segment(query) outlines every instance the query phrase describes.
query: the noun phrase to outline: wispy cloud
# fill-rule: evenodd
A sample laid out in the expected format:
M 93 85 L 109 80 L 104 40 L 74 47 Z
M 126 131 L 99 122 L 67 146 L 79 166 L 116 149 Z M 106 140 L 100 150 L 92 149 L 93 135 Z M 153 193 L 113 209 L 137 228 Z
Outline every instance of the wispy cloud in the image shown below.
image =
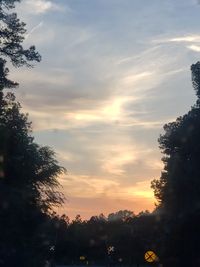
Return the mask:
M 200 52 L 200 45 L 189 45 L 191 46 L 187 46 L 187 48 L 196 52 Z
M 120 183 L 116 181 L 98 176 L 98 177 L 92 176 L 94 177 L 83 175 L 69 175 L 69 177 L 60 178 L 60 182 L 67 188 L 71 188 L 70 193 L 73 197 L 90 198 L 105 196 L 111 199 L 119 198 L 124 199 L 130 199 L 131 197 L 136 199 L 139 198 L 148 198 L 152 200 L 154 199 L 154 196 L 150 186 L 151 184 L 151 180 L 147 180 L 138 182 L 136 182 L 134 186 L 124 186 Z
M 75 197 L 83 197 L 88 198 L 99 197 L 103 194 L 108 190 L 110 191 L 110 189 L 115 187 L 119 187 L 119 182 L 108 179 L 102 178 L 104 177 L 96 176 L 82 175 L 74 175 L 69 173 L 68 177 L 62 177 L 61 176 L 60 181 L 66 188 L 69 187 L 71 188 L 70 193 L 71 194 Z
M 39 14 L 43 14 L 49 11 L 63 11 L 63 7 L 60 5 L 53 3 L 53 1 L 45 0 L 26 0 L 25 5 L 26 3 L 29 12 L 32 13 Z
M 200 35 L 197 35 L 193 34 L 191 35 L 178 36 L 176 37 L 166 38 L 153 40 L 153 43 L 161 43 L 176 42 L 200 42 Z
M 169 38 L 163 39 L 154 40 L 153 43 L 161 44 L 168 43 L 173 43 L 182 44 L 182 42 L 184 46 L 189 49 L 196 52 L 200 52 L 200 35 L 196 34 L 197 35 L 193 34 L 191 35 L 187 35 L 176 37 Z M 194 44 L 191 44 L 192 43 Z
M 123 78 L 123 82 L 126 84 L 130 84 L 128 85 L 132 84 L 133 85 L 134 83 L 139 81 L 145 78 L 147 78 L 147 77 L 152 75 L 152 72 L 145 72 L 137 74 L 129 75 Z
M 101 161 L 102 161 L 102 165 L 101 167 L 103 171 L 109 174 L 111 174 L 119 176 L 123 175 L 127 175 L 127 171 L 126 166 L 129 164 L 133 164 L 143 158 L 152 153 L 152 150 L 147 148 L 146 149 L 142 148 L 137 145 L 133 145 L 135 144 L 131 142 L 128 144 L 122 143 L 119 145 L 107 145 L 106 149 L 104 148 L 105 153 L 104 156 Z

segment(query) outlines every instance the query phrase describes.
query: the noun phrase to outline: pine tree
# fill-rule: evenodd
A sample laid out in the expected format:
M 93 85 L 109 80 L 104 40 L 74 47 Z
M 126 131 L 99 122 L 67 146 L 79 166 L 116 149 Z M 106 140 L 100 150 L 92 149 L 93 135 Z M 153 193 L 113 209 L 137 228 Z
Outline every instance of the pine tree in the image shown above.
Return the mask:
M 47 259 L 52 237 L 45 233 L 45 226 L 51 218 L 51 212 L 54 206 L 60 205 L 63 201 L 63 196 L 58 190 L 60 185 L 57 178 L 61 174 L 66 171 L 58 163 L 55 158 L 55 152 L 48 147 L 43 147 L 36 144 L 31 133 L 31 124 L 28 120 L 27 114 L 22 114 L 20 105 L 15 99 L 14 93 L 4 94 L 6 88 L 10 89 L 15 88 L 19 84 L 8 79 L 9 70 L 6 65 L 8 59 L 16 68 L 23 66 L 32 67 L 32 62 L 41 60 L 41 56 L 36 51 L 34 45 L 25 50 L 22 45 L 25 38 L 26 29 L 25 24 L 19 20 L 16 13 L 12 13 L 12 9 L 19 0 L 0 0 L 0 106 L 0 219 L 0 266 L 43 267 L 46 259 Z
M 30 67 L 32 66 L 31 62 L 40 62 L 41 58 L 40 54 L 35 50 L 35 46 L 31 46 L 30 48 L 26 49 L 23 48 L 23 42 L 25 38 L 26 31 L 25 27 L 25 23 L 19 20 L 16 13 L 11 11 L 15 8 L 15 4 L 21 0 L 0 0 L 0 141 L 0 178 L 3 173 L 2 164 L 5 151 L 3 149 L 4 140 L 5 134 L 1 126 L 2 111 L 3 105 L 3 90 L 7 88 L 15 88 L 19 85 L 17 83 L 7 79 L 7 77 L 9 70 L 6 66 L 7 60 L 11 60 L 10 61 L 14 67 L 18 67 L 25 66 Z
M 13 93 L 8 93 L 3 99 L 4 103 L 2 114 L 1 126 L 5 133 L 4 144 L 4 151 L 5 151 L 3 167 L 4 173 L 0 180 L 0 225 L 1 233 L 0 254 L 1 266 L 43 266 L 46 255 L 41 255 L 41 251 L 47 249 L 45 245 L 49 241 L 46 236 L 43 241 L 45 243 L 42 245 L 40 235 L 45 234 L 40 232 L 41 225 L 46 221 L 48 215 L 50 216 L 53 207 L 62 204 L 63 200 L 63 195 L 56 190 L 59 188 L 58 176 L 66 170 L 58 164 L 55 158 L 55 153 L 48 147 L 43 147 L 36 144 L 31 134 L 31 124 L 28 120 L 28 116 L 20 112 L 21 106 L 15 101 L 15 97 Z
M 198 226 L 200 222 L 200 144 L 199 140 L 200 134 L 200 62 L 198 62 L 191 66 L 193 86 L 196 92 L 197 98 L 196 104 L 191 109 L 188 113 L 180 117 L 174 122 L 164 125 L 165 134 L 159 137 L 159 141 L 160 147 L 164 155 L 163 159 L 164 169 L 159 180 L 154 180 L 152 183 L 155 195 L 159 203 L 158 210 L 161 212 L 164 223 L 165 240 L 163 246 L 165 247 L 164 256 L 169 258 L 170 256 L 176 258 L 182 264 L 176 266 L 187 266 L 184 264 L 188 264 L 191 266 L 195 266 L 197 264 L 198 252 L 200 248 L 200 232 Z M 190 254 L 190 258 L 186 258 L 181 255 Z
M 26 49 L 22 45 L 25 38 L 26 30 L 25 28 L 26 24 L 18 19 L 16 12 L 11 12 L 12 9 L 15 8 L 15 3 L 21 0 L 0 0 L 0 24 L 1 22 L 0 31 L 0 57 L 5 59 L 9 59 L 14 66 L 17 67 L 26 66 L 30 67 L 32 66 L 30 62 L 37 61 L 38 63 L 41 59 L 41 57 L 35 49 L 35 46 L 31 46 L 30 48 Z

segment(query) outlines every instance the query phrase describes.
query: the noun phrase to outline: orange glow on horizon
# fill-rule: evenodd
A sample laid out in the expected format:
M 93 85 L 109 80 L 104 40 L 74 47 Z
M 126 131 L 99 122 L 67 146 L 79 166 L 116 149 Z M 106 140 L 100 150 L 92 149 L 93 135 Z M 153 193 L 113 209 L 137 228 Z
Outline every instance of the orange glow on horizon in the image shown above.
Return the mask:
M 148 192 L 144 199 L 141 195 L 136 198 L 130 199 L 130 196 L 126 199 L 112 199 L 90 198 L 92 199 L 86 198 L 74 198 L 69 197 L 67 202 L 63 206 L 56 210 L 59 215 L 66 214 L 70 219 L 70 220 L 74 219 L 76 215 L 80 214 L 82 219 L 87 220 L 93 216 L 98 215 L 102 213 L 106 216 L 111 213 L 126 209 L 132 211 L 136 214 L 142 211 L 149 210 L 151 213 L 155 208 L 155 202 L 156 202 L 155 198 L 150 196 Z

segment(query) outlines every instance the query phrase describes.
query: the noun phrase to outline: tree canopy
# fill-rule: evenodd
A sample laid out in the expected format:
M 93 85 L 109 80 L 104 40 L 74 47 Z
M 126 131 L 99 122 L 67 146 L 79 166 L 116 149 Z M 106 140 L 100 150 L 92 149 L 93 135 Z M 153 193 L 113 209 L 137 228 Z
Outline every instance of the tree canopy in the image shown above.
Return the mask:
M 37 249 L 42 246 L 40 235 L 36 238 L 37 234 L 47 215 L 50 215 L 54 206 L 60 205 L 63 201 L 63 195 L 57 190 L 59 187 L 58 176 L 66 170 L 58 164 L 55 158 L 55 153 L 49 147 L 41 146 L 35 143 L 31 133 L 31 124 L 28 120 L 28 116 L 20 112 L 21 107 L 19 103 L 15 101 L 15 97 L 13 93 L 9 93 L 3 98 L 4 104 L 2 111 L 1 126 L 4 134 L 4 141 L 3 174 L 0 180 L 0 229 L 3 229 L 1 237 L 4 241 L 0 247 L 0 258 L 9 266 L 14 263 L 18 262 L 19 266 L 26 266 L 25 263 L 29 266 L 35 266 L 30 256 L 30 252 L 34 255 L 37 265 L 41 256 Z
M 159 202 L 161 207 L 169 212 L 180 213 L 195 211 L 200 208 L 200 201 L 199 197 L 200 191 L 200 171 L 198 166 L 200 159 L 200 145 L 198 141 L 200 134 L 200 103 L 199 99 L 200 95 L 200 64 L 199 62 L 191 66 L 192 74 L 192 79 L 194 88 L 198 97 L 196 103 L 187 114 L 178 118 L 175 122 L 169 123 L 164 126 L 165 133 L 159 137 L 159 141 L 160 147 L 164 155 L 163 159 L 164 167 L 160 180 L 154 180 L 152 184 L 155 191 L 155 195 Z
M 36 50 L 34 45 L 26 49 L 22 45 L 25 38 L 26 29 L 25 28 L 26 24 L 18 19 L 16 12 L 10 12 L 15 6 L 15 2 L 21 2 L 18 0 L 0 0 L 0 20 L 1 24 L 0 29 L 0 57 L 5 59 L 9 59 L 14 66 L 17 67 L 25 66 L 32 67 L 31 62 L 35 61 L 40 62 L 41 58 L 40 54 Z
M 63 203 L 63 196 L 59 191 L 60 184 L 57 177 L 66 171 L 56 160 L 54 151 L 48 147 L 39 145 L 35 143 L 32 133 L 31 123 L 28 119 L 28 115 L 22 112 L 20 103 L 17 102 L 14 94 L 10 91 L 6 93 L 4 89 L 12 89 L 19 85 L 8 78 L 9 70 L 6 65 L 8 59 L 15 67 L 27 66 L 31 68 L 34 61 L 39 62 L 41 57 L 33 45 L 26 50 L 23 46 L 26 31 L 25 24 L 18 19 L 17 14 L 11 11 L 19 1 L 11 0 L 0 0 L 0 101 L 0 188 L 0 227 L 1 231 L 0 254 L 0 266 L 44 266 L 45 260 L 48 258 L 49 248 L 53 241 L 44 230 L 45 226 L 51 219 L 52 208 Z
M 199 243 L 194 245 L 195 236 L 200 234 L 196 227 L 200 219 L 200 171 L 199 167 L 200 159 L 200 144 L 199 140 L 200 134 L 200 61 L 191 66 L 193 87 L 194 87 L 197 97 L 196 103 L 188 113 L 178 118 L 175 122 L 169 123 L 164 126 L 165 133 L 159 137 L 159 141 L 160 147 L 164 155 L 163 159 L 164 169 L 159 180 L 154 180 L 151 184 L 159 203 L 158 209 L 163 214 L 163 218 L 165 218 L 168 247 L 168 253 L 174 255 L 175 252 L 180 260 L 180 254 L 189 251 L 193 254 L 198 253 Z M 193 229 L 188 226 L 193 223 Z

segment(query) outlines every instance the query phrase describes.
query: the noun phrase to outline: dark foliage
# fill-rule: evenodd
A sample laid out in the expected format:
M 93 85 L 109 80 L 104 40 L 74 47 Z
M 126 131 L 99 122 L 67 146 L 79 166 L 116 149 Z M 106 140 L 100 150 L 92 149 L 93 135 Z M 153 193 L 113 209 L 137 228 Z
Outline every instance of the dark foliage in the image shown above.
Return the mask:
M 160 231 L 158 227 L 159 217 L 155 214 L 145 213 L 139 215 L 127 216 L 125 220 L 119 217 L 114 220 L 108 220 L 113 214 L 108 215 L 108 218 L 102 215 L 98 216 L 92 216 L 90 220 L 86 221 L 82 220 L 79 215 L 69 224 L 69 218 L 65 216 L 60 217 L 55 216 L 53 221 L 57 221 L 57 228 L 56 232 L 52 227 L 50 233 L 57 232 L 56 237 L 54 257 L 58 264 L 67 264 L 71 265 L 74 264 L 78 265 L 82 264 L 97 265 L 109 265 L 107 264 L 123 265 L 144 264 L 144 254 L 148 249 L 154 250 L 159 254 L 159 249 L 157 241 Z M 108 255 L 108 249 L 110 246 L 114 246 L 114 252 Z M 80 260 L 80 256 L 85 256 L 84 261 Z M 121 214 L 125 211 L 119 211 L 114 214 Z M 118 261 L 122 258 L 122 262 Z
M 17 262 L 21 265 L 14 265 L 17 266 L 39 266 L 33 264 L 38 264 L 41 255 L 38 251 L 41 246 L 41 238 L 37 237 L 41 227 L 53 207 L 61 204 L 63 200 L 62 194 L 57 191 L 59 184 L 57 178 L 64 170 L 55 159 L 55 154 L 50 148 L 37 145 L 31 135 L 31 125 L 26 115 L 20 112 L 20 104 L 15 101 L 15 97 L 12 93 L 8 93 L 3 99 L 3 105 L 1 121 L 1 128 L 4 134 L 3 155 L 3 174 L 0 180 L 0 215 L 1 219 L 0 224 L 0 229 L 4 229 L 1 235 L 0 255 L 0 260 L 8 266 Z M 35 257 L 35 263 L 30 255 Z
M 159 180 L 153 180 L 152 185 L 156 197 L 159 201 L 159 205 L 158 209 L 161 214 L 164 221 L 164 243 L 162 244 L 164 257 L 167 258 L 171 257 L 178 260 L 180 264 L 196 264 L 199 256 L 200 243 L 199 239 L 200 233 L 196 226 L 200 221 L 200 171 L 199 167 L 200 161 L 200 143 L 199 141 L 200 133 L 200 63 L 199 62 L 191 66 L 192 74 L 192 82 L 198 98 L 196 103 L 189 112 L 175 121 L 164 126 L 165 134 L 159 137 L 159 141 L 160 147 L 164 155 L 163 160 L 165 167 Z M 189 253 L 195 263 L 191 263 L 191 258 L 184 259 L 184 263 L 182 261 L 182 255 L 187 253 Z
M 39 62 L 41 60 L 41 56 L 39 54 L 35 49 L 35 46 L 31 46 L 31 47 L 27 49 L 23 48 L 22 44 L 25 38 L 26 29 L 25 28 L 25 23 L 19 20 L 16 13 L 8 12 L 15 7 L 15 2 L 21 2 L 14 0 L 1 0 L 0 3 L 0 57 L 7 58 L 10 60 L 15 67 L 26 66 L 30 67 L 32 66 L 30 62 L 35 61 Z
M 8 58 L 15 67 L 19 67 L 24 66 L 31 67 L 34 61 L 38 62 L 42 59 L 33 46 L 27 49 L 23 48 L 22 44 L 25 38 L 25 24 L 18 19 L 16 13 L 10 12 L 18 1 L 12 0 L 1 0 L 0 3 L 0 106 L 0 219 L 0 266 L 18 266 L 43 267 L 46 259 L 50 258 L 49 251 L 50 247 L 54 242 L 45 230 L 52 221 L 51 209 L 55 206 L 60 205 L 63 201 L 63 195 L 58 191 L 59 187 L 58 176 L 65 171 L 58 163 L 55 158 L 55 153 L 48 147 L 43 147 L 36 144 L 31 133 L 31 124 L 28 120 L 27 115 L 22 113 L 20 104 L 16 101 L 13 93 L 4 93 L 5 89 L 12 89 L 19 85 L 7 78 L 9 71 L 6 67 L 6 61 Z

